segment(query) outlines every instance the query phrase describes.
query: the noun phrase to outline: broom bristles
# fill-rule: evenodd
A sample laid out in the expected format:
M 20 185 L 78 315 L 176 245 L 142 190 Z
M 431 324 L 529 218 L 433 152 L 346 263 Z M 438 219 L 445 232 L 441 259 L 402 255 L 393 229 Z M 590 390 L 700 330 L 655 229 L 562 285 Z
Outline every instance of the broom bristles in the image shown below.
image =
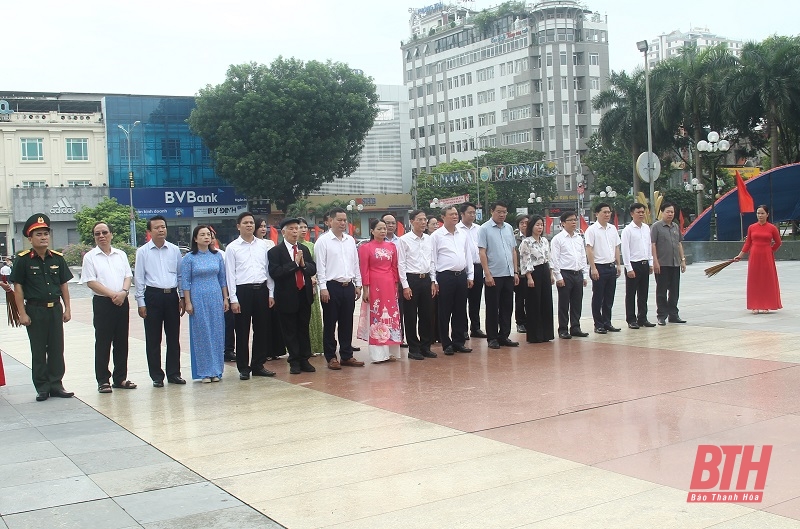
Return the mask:
M 729 260 L 710 267 L 704 270 L 707 277 L 712 277 L 734 262 L 734 260 Z

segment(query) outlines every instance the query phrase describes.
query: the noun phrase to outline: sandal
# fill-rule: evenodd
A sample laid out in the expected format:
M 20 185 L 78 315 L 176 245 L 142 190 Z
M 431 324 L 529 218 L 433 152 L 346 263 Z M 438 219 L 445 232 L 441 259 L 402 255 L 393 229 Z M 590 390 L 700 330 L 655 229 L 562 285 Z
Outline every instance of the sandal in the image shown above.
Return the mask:
M 98 392 L 101 393 L 112 393 L 112 388 L 110 384 L 108 383 L 103 383 L 98 386 Z
M 112 386 L 113 388 L 124 389 L 136 389 L 137 385 L 129 380 L 126 380 L 119 384 L 113 384 Z

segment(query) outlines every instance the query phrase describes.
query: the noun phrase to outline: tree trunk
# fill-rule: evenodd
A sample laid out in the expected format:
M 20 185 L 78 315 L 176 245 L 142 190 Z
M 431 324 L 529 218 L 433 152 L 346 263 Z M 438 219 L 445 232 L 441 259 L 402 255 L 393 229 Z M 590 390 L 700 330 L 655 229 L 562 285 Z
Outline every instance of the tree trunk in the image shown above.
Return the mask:
M 636 166 L 636 162 L 638 155 L 638 146 L 634 140 L 632 147 L 632 175 L 633 179 L 632 183 L 634 200 L 638 200 L 638 195 L 640 188 L 640 180 L 637 173 Z
M 771 168 L 777 167 L 779 163 L 778 134 L 778 130 L 775 117 L 777 113 L 773 103 L 770 106 L 770 111 L 768 117 L 768 121 L 770 144 Z

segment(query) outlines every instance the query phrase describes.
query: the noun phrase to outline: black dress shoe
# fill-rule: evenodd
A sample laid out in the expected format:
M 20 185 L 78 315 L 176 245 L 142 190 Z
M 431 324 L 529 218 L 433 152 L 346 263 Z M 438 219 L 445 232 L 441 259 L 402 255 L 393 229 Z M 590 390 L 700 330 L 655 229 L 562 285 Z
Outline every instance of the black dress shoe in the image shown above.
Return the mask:
M 471 337 L 480 338 L 485 338 L 488 336 L 482 330 L 478 329 L 474 330 L 472 330 L 470 334 Z
M 300 374 L 301 372 L 300 366 L 296 364 L 291 364 L 290 367 L 290 374 Z
M 519 342 L 513 341 L 509 339 L 505 339 L 503 340 L 498 340 L 499 345 L 509 347 L 515 347 L 519 346 Z
M 595 328 L 594 332 L 598 334 L 607 334 L 607 330 L 604 328 L 596 327 L 598 328 Z
M 639 329 L 640 327 L 638 323 L 632 322 L 627 324 L 630 329 Z
M 500 349 L 500 345 L 497 340 L 489 340 L 488 343 L 488 348 L 493 349 Z
M 426 358 L 421 354 L 422 353 L 409 351 L 408 354 L 408 358 L 411 359 L 419 360 L 423 360 Z
M 429 351 L 421 351 L 421 355 L 426 358 L 437 358 L 438 355 L 437 354 L 433 352 L 428 350 Z
M 316 370 L 314 366 L 307 360 L 301 360 L 300 365 L 300 370 L 304 372 L 316 372 Z
M 158 388 L 162 388 L 164 387 L 164 383 L 163 380 L 154 380 L 153 383 L 153 387 Z
M 74 396 L 74 392 L 69 392 L 65 390 L 62 388 L 58 389 L 52 390 L 50 392 L 50 396 L 53 397 L 67 398 L 71 398 Z
M 672 317 L 667 320 L 671 323 L 677 323 L 679 324 L 686 323 L 686 320 L 680 319 L 682 318 L 675 316 L 677 317 Z
M 357 352 L 361 350 L 360 347 L 357 347 L 353 346 L 352 348 L 352 352 L 353 351 Z
M 182 385 L 186 384 L 186 380 L 184 379 L 180 376 L 173 376 L 167 378 L 167 381 L 172 384 L 177 384 Z
M 254 370 L 252 373 L 252 376 L 269 377 L 273 377 L 277 374 L 275 372 L 268 370 L 262 367 L 262 368 L 258 370 Z
M 460 345 L 454 344 L 452 347 L 454 351 L 462 353 L 468 353 L 472 352 L 472 348 L 465 347 L 464 345 Z
M 524 324 L 517 324 L 517 333 L 525 333 L 527 332 L 526 328 Z
M 639 323 L 640 326 L 643 327 L 656 327 L 656 324 L 653 323 L 648 321 L 649 320 L 644 320 L 644 321 Z
M 657 317 L 657 321 L 659 326 L 665 326 L 666 324 L 666 318 L 664 317 L 659 317 L 661 316 Z
M 230 352 L 226 352 L 225 354 L 224 352 L 224 361 L 229 362 L 235 362 L 236 360 L 236 356 L 234 353 Z
M 454 348 L 452 346 L 448 346 L 448 347 L 444 349 L 444 354 L 450 356 L 455 354 Z
M 401 343 L 400 347 L 403 348 L 409 348 L 409 345 L 406 343 Z
M 606 330 L 610 332 L 620 332 L 621 329 L 613 326 L 614 325 L 608 325 L 607 327 L 606 325 Z
M 249 380 L 250 378 L 250 374 L 247 372 L 240 372 L 239 377 L 240 380 Z
M 589 333 L 581 331 L 579 328 L 578 330 L 576 330 L 570 331 L 570 335 L 573 337 L 588 337 Z
M 572 336 L 567 332 L 559 332 L 559 337 L 563 339 L 571 339 Z
M 469 332 L 465 332 L 463 336 L 465 341 L 470 339 L 470 335 Z
M 49 397 L 49 393 L 47 392 L 38 392 L 36 397 L 36 401 L 39 402 L 46 401 Z

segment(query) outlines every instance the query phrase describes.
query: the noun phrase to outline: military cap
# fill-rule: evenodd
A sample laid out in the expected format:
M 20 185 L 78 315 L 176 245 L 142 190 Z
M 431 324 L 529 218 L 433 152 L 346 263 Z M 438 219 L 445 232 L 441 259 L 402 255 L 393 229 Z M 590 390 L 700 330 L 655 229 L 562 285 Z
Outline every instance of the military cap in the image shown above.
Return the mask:
M 288 225 L 293 224 L 300 224 L 300 220 L 297 218 L 293 217 L 291 218 L 286 218 L 282 220 L 280 224 L 280 228 L 282 229 Z
M 24 236 L 29 237 L 33 231 L 37 229 L 44 228 L 50 230 L 50 220 L 48 216 L 42 213 L 38 213 L 31 216 L 26 222 L 24 226 L 23 231 Z

